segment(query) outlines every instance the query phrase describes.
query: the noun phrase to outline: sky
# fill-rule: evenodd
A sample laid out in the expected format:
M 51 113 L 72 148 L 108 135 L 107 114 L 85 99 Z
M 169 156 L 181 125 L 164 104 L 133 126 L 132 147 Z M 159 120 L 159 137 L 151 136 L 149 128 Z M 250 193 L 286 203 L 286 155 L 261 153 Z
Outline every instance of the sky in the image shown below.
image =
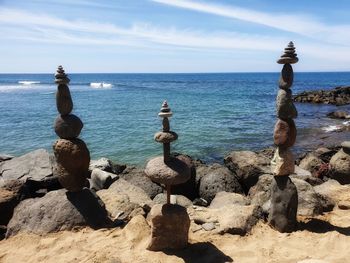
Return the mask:
M 276 62 L 290 40 L 294 42 L 300 62 L 294 66 L 296 71 L 350 71 L 350 0 L 331 1 L 327 0 L 230 0 L 110 0 L 0 0 L 0 73 L 52 73 L 61 63 L 69 73 L 158 73 L 223 72 L 278 72 L 282 68 Z

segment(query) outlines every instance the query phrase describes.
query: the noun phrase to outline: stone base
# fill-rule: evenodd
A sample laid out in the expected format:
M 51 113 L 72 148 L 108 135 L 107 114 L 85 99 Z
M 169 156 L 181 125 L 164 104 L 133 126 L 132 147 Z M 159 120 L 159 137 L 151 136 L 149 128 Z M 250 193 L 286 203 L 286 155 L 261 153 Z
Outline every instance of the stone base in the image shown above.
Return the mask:
M 188 235 L 190 224 L 190 220 L 186 210 L 184 207 L 178 205 L 168 204 L 162 205 L 158 204 L 153 206 L 148 216 L 148 219 L 151 225 L 152 230 L 151 236 L 151 240 L 147 248 L 149 250 L 154 251 L 158 251 L 166 249 L 180 249 L 186 247 L 188 244 Z
M 275 176 L 272 185 L 271 192 L 272 190 L 271 202 L 271 206 L 268 219 L 269 224 L 274 228 L 280 232 L 291 232 L 295 229 L 297 221 L 296 217 L 297 213 L 298 205 L 298 197 L 297 188 L 288 176 Z

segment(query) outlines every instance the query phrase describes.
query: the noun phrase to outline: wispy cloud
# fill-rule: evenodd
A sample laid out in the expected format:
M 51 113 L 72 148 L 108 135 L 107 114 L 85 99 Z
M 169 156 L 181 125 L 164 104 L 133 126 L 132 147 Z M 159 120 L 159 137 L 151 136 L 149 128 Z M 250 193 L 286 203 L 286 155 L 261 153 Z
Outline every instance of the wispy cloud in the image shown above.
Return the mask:
M 203 2 L 183 0 L 150 0 L 153 2 L 185 9 L 231 18 L 258 24 L 284 31 L 290 32 L 316 39 L 322 40 L 323 41 L 345 45 L 349 45 L 350 35 L 350 25 L 337 25 L 331 26 L 319 21 L 313 17 L 299 14 L 295 15 L 263 12 L 242 8 L 232 5 L 227 5 L 211 4 Z

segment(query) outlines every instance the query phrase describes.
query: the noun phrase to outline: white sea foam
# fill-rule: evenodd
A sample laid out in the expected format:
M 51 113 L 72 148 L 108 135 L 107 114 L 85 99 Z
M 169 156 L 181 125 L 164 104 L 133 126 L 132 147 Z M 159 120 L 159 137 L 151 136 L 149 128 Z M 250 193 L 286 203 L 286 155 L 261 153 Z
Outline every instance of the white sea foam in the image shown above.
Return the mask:
M 342 129 L 342 126 L 340 125 L 328 125 L 330 126 L 323 127 L 322 130 L 326 132 L 329 132 L 338 131 Z
M 101 82 L 94 82 L 90 83 L 90 86 L 93 88 L 111 88 L 113 85 L 109 83 Z
M 19 84 L 25 85 L 40 84 L 40 81 L 18 81 Z

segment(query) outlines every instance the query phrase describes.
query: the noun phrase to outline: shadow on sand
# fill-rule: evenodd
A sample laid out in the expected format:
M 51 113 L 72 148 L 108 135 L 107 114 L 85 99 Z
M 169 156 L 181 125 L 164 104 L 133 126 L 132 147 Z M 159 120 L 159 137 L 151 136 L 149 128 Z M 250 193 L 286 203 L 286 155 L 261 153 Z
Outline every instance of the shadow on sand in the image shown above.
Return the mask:
M 305 230 L 316 233 L 324 233 L 332 231 L 336 231 L 341 234 L 348 236 L 350 236 L 350 227 L 341 227 L 335 226 L 330 223 L 329 222 L 318 219 L 313 218 L 306 222 L 299 222 L 298 226 L 298 230 Z
M 184 249 L 180 250 L 165 250 L 164 253 L 168 255 L 174 255 L 183 259 L 187 263 L 220 263 L 233 262 L 232 258 L 226 255 L 215 246 L 209 242 L 201 242 L 199 243 L 191 244 Z

